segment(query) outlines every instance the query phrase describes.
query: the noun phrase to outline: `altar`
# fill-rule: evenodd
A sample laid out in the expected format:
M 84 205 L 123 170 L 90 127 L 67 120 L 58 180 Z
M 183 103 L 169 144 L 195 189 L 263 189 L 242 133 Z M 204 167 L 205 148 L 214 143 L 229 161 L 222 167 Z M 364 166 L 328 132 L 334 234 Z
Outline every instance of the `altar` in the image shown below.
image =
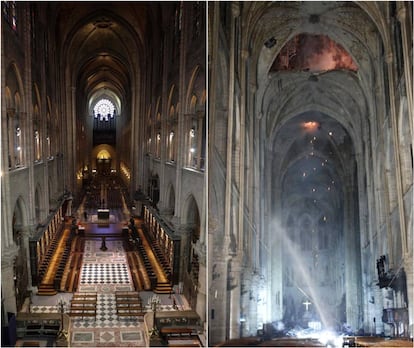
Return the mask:
M 97 216 L 98 220 L 109 220 L 110 216 L 109 211 L 109 209 L 98 209 L 97 212 Z

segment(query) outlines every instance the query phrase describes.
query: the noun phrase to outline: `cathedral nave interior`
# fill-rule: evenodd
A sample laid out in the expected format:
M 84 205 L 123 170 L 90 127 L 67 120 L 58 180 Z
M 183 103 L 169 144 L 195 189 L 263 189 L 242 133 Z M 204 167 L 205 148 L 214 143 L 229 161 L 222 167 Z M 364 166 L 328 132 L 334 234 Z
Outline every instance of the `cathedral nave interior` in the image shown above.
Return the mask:
M 238 2 L 212 3 L 209 7 L 209 55 L 210 59 L 209 108 L 209 273 L 209 343 L 214 344 L 225 341 L 227 345 L 279 345 L 272 338 L 286 335 L 298 340 L 302 337 L 319 337 L 326 329 L 341 335 L 382 336 L 408 340 L 413 337 L 413 206 L 412 19 L 412 2 L 374 2 L 308 1 Z M 362 345 L 379 343 L 359 341 Z M 280 340 L 281 347 L 289 343 Z
M 205 84 L 206 30 L 206 2 L 26 2 L 2 1 L 2 94 L 1 161 L 2 319 L 2 346 L 130 346 L 169 345 L 201 346 L 206 344 L 206 211 L 204 183 L 206 160 L 206 88 Z

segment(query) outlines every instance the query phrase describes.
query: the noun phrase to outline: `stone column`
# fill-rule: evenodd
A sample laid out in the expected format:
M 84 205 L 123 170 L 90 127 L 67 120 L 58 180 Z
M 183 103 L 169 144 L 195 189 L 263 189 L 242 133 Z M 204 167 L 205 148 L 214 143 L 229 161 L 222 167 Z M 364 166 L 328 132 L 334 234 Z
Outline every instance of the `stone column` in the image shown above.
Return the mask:
M 410 68 L 412 68 L 412 36 L 410 39 L 409 31 L 412 35 L 412 23 L 409 24 L 407 21 L 406 9 L 406 5 L 403 1 L 399 4 L 400 8 L 397 14 L 398 19 L 401 25 L 401 31 L 403 48 L 404 72 L 408 105 L 409 118 L 408 119 L 412 121 L 409 124 L 411 137 L 413 134 L 413 96 L 412 83 L 413 73 Z
M 355 331 L 359 329 L 361 324 L 360 320 L 361 304 L 361 298 L 360 293 L 362 286 L 361 282 L 360 255 L 359 231 L 356 230 L 355 221 L 355 202 L 353 198 L 353 188 L 354 184 L 350 174 L 344 180 L 346 184 L 345 190 L 344 215 L 344 231 L 345 253 L 345 281 L 346 303 L 346 314 L 347 322 L 351 327 Z
M 407 296 L 408 300 L 408 304 L 409 326 L 410 337 L 413 337 L 414 331 L 414 294 L 413 265 L 413 258 L 412 254 L 410 255 L 406 255 L 404 261 L 404 268 L 406 275 Z
M 238 226 L 239 230 L 238 243 L 238 248 L 239 252 L 243 253 L 244 237 L 244 223 L 245 213 L 244 215 L 245 207 L 245 193 L 248 188 L 245 182 L 245 170 L 246 124 L 246 84 L 246 66 L 249 55 L 249 53 L 247 49 L 241 51 L 240 78 L 240 83 L 241 87 L 240 96 L 240 132 L 237 136 L 239 139 L 239 153 L 237 154 L 239 157 L 239 166 L 238 170 L 239 174 L 239 187 Z M 238 9 L 234 12 L 238 17 L 239 13 Z
M 238 231 L 232 231 L 232 227 L 231 223 L 233 217 L 237 222 L 237 216 L 232 216 L 231 212 L 233 204 L 233 198 L 232 200 L 233 190 L 233 134 L 234 104 L 235 82 L 236 77 L 235 72 L 235 44 L 236 40 L 234 28 L 235 24 L 235 20 L 239 15 L 239 5 L 236 3 L 232 3 L 231 8 L 232 12 L 231 23 L 230 54 L 229 73 L 229 82 L 228 105 L 227 144 L 226 167 L 226 174 L 225 203 L 224 229 L 225 239 L 225 245 L 229 246 L 231 239 L 230 234 Z
M 401 169 L 399 149 L 400 149 L 399 144 L 397 115 L 396 108 L 396 98 L 395 94 L 393 56 L 391 52 L 386 56 L 386 60 L 388 68 L 389 91 L 390 101 L 390 111 L 391 121 L 392 139 L 394 144 L 393 148 L 394 148 L 395 171 L 397 194 L 397 204 L 399 216 L 402 250 L 403 255 L 407 253 L 407 239 L 405 218 L 404 211 L 404 206 L 403 191 Z
M 229 338 L 228 333 L 228 315 L 227 308 L 228 310 L 227 287 L 228 280 L 227 267 L 227 261 L 223 254 L 217 250 L 213 251 L 214 258 L 209 258 L 209 299 L 208 303 L 209 307 L 209 344 L 213 345 L 223 341 Z M 208 245 L 213 245 L 212 239 Z
M 14 121 L 15 113 L 15 109 L 9 108 L 11 109 L 7 109 L 7 117 L 3 118 L 3 120 L 2 124 L 4 128 L 3 128 L 7 133 L 2 135 L 5 135 L 4 140 L 8 140 L 8 147 L 4 147 L 4 149 L 8 149 L 8 153 L 4 154 L 8 157 L 4 157 L 7 159 L 8 158 L 10 162 L 9 165 L 11 169 L 14 169 L 15 165 L 15 148 L 14 142 L 15 132 Z M 3 145 L 4 143 L 6 141 L 3 141 Z
M 35 287 L 33 287 L 32 280 L 32 272 L 30 262 L 30 255 L 29 240 L 33 234 L 36 230 L 36 225 L 31 225 L 33 226 L 26 226 L 21 229 L 22 231 L 22 246 L 20 246 L 24 248 L 26 255 L 27 269 L 28 279 L 27 290 L 31 291 L 35 290 Z
M 201 170 L 201 162 L 202 150 L 201 152 L 202 146 L 202 142 L 203 134 L 201 134 L 205 131 L 203 126 L 204 112 L 198 112 L 197 115 L 198 128 L 197 135 L 197 155 L 198 159 L 197 164 L 197 169 L 200 170 Z
M 198 281 L 197 298 L 196 311 L 204 322 L 206 322 L 206 308 L 207 304 L 206 299 L 207 286 L 206 281 L 207 272 L 206 261 L 206 247 L 204 243 L 200 242 L 201 240 L 196 243 L 196 250 L 199 260 L 199 270 Z
M 179 281 L 182 282 L 184 281 L 185 274 L 190 255 L 189 256 L 190 235 L 191 229 L 189 226 L 185 225 L 181 225 L 181 226 L 177 228 L 177 231 L 181 237 L 180 246 L 181 244 L 180 258 L 181 260 L 179 268 L 180 268 L 179 273 Z
M 230 279 L 230 288 L 228 289 L 229 293 L 230 300 L 229 317 L 230 326 L 229 327 L 229 339 L 234 339 L 240 337 L 240 318 L 241 296 L 241 258 L 239 255 L 238 257 L 231 259 L 231 271 L 229 275 Z
M 14 285 L 14 273 L 13 268 L 14 260 L 17 255 L 18 250 L 17 246 L 14 244 L 6 249 L 2 250 L 1 271 L 3 280 L 8 280 L 2 282 L 2 299 L 4 311 L 6 313 L 17 313 L 15 290 Z M 6 318 L 2 318 L 5 325 L 7 322 L 7 316 Z
M 1 145 L 2 156 L 0 156 L 1 162 L 1 183 L 0 187 L 1 191 L 1 228 L 1 250 L 7 250 L 9 246 L 13 244 L 12 231 L 12 224 L 13 214 L 12 209 L 15 208 L 11 206 L 10 197 L 11 197 L 10 190 L 11 190 L 10 183 L 10 170 L 8 161 L 7 142 L 7 134 L 4 134 L 9 131 L 7 124 L 7 118 L 2 116 L 1 121 L 2 128 L 1 130 L 2 134 Z

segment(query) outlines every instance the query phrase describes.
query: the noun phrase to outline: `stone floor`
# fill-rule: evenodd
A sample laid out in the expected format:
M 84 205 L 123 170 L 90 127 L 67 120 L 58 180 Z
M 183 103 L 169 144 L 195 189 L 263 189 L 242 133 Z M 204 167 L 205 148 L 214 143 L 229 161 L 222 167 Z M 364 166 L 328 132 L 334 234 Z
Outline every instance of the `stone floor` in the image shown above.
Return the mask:
M 145 332 L 143 318 L 118 318 L 116 314 L 114 291 L 125 291 L 134 290 L 129 269 L 127 265 L 126 255 L 122 246 L 122 241 L 116 240 L 108 240 L 106 244 L 108 250 L 104 252 L 100 250 L 101 240 L 87 240 L 85 244 L 85 251 L 81 273 L 81 280 L 78 288 L 78 292 L 96 292 L 98 296 L 97 301 L 97 313 L 96 318 L 81 318 L 71 317 L 69 328 L 70 347 L 134 347 L 145 346 Z M 57 303 L 61 300 L 67 303 L 68 308 L 72 297 L 72 293 L 61 293 L 54 296 L 32 296 L 30 311 L 34 313 L 40 313 L 57 312 Z M 171 295 L 158 295 L 161 302 L 157 310 L 162 311 L 173 310 L 173 299 L 174 297 L 179 310 L 191 309 L 184 297 L 177 293 L 177 288 L 175 293 Z M 150 299 L 154 292 L 146 291 L 139 292 L 147 311 L 150 311 Z

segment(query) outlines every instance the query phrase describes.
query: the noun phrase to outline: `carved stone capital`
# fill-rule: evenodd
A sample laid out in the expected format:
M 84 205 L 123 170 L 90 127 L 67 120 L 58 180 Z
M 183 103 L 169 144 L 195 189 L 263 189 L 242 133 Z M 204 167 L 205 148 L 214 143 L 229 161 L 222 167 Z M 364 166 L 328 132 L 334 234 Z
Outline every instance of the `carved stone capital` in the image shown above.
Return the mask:
M 234 2 L 231 5 L 231 12 L 233 16 L 234 17 L 238 17 L 240 14 L 240 7 L 238 3 Z
M 251 53 L 247 50 L 242 50 L 241 52 L 241 56 L 243 60 L 247 60 L 249 58 L 250 54 Z
M 385 57 L 385 62 L 389 64 L 391 64 L 393 61 L 393 56 L 392 52 L 390 52 L 386 54 Z
M 406 17 L 406 13 L 407 13 L 406 9 L 404 5 L 402 5 L 399 9 L 397 13 L 397 17 L 398 19 L 401 23 L 405 21 Z
M 21 227 L 21 231 L 23 236 L 29 238 L 35 235 L 37 227 L 37 225 L 28 225 Z

